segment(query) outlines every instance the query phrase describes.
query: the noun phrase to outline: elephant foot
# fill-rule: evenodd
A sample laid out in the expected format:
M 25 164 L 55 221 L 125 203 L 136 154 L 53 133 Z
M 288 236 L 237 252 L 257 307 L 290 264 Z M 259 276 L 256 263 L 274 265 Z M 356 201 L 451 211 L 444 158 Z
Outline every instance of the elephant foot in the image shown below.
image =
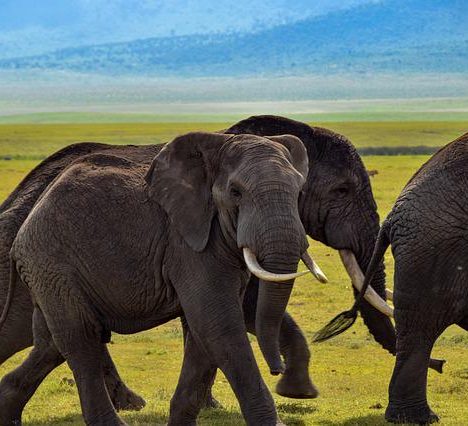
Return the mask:
M 294 376 L 290 374 L 284 374 L 278 382 L 276 386 L 276 393 L 282 396 L 290 398 L 299 399 L 313 399 L 318 397 L 319 393 L 318 389 L 315 386 L 310 379 L 308 375 L 304 377 L 299 378 Z
M 86 421 L 86 425 L 87 424 L 95 426 L 129 426 L 128 423 L 127 423 L 120 418 L 116 416 L 115 417 L 115 412 L 114 415 L 108 416 L 106 416 L 102 418 L 96 419 L 91 420 L 93 421 Z
M 222 407 L 221 403 L 214 398 L 210 392 L 204 403 L 203 408 L 208 409 L 215 409 L 222 408 Z
M 0 426 L 18 426 L 22 424 L 21 418 L 24 406 L 24 402 L 16 387 L 9 384 L 4 378 L 0 386 Z
M 146 401 L 141 397 L 128 388 L 123 384 L 120 386 L 115 387 L 110 395 L 112 402 L 116 411 L 138 411 L 145 407 Z
M 439 417 L 426 405 L 423 407 L 416 407 L 400 409 L 390 404 L 387 409 L 385 414 L 385 418 L 388 422 L 392 423 L 401 424 L 410 423 L 414 424 L 425 425 L 435 423 L 439 421 Z

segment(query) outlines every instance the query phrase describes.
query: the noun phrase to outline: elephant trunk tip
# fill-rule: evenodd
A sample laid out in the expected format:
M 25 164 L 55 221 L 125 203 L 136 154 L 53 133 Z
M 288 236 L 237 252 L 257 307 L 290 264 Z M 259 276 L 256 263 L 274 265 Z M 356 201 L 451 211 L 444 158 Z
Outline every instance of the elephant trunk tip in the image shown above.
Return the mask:
M 430 368 L 436 371 L 440 374 L 444 373 L 443 372 L 443 368 L 446 362 L 446 360 L 434 359 L 431 358 L 429 362 L 429 368 Z
M 270 372 L 271 375 L 276 376 L 280 374 L 284 374 L 285 370 L 285 366 L 284 362 L 280 359 L 277 361 L 269 362 Z

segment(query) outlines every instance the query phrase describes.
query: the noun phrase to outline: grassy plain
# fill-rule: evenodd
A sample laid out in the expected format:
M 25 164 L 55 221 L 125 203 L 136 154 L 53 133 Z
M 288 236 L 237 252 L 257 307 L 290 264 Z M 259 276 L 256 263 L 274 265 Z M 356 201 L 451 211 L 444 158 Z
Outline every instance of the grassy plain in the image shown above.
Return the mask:
M 200 130 L 215 131 L 229 127 L 233 122 L 200 122 L 195 121 L 180 123 L 175 122 L 157 123 L 90 123 L 82 124 L 72 123 L 10 124 L 0 125 L 0 158 L 27 159 L 40 159 L 69 144 L 79 141 L 93 141 L 118 144 L 152 144 L 170 141 L 176 135 L 190 131 Z M 364 122 L 313 122 L 312 125 L 326 127 L 348 136 L 357 148 L 400 146 L 412 147 L 421 145 L 435 147 L 441 146 L 451 141 L 460 135 L 468 131 L 468 118 L 463 121 L 426 121 L 404 122 L 387 121 L 379 122 L 370 121 Z
M 309 401 L 291 400 L 274 395 L 281 419 L 288 425 L 384 425 L 383 415 L 387 400 L 387 389 L 394 362 L 393 357 L 381 349 L 370 337 L 361 320 L 350 331 L 329 342 L 312 346 L 311 375 L 322 393 L 318 399 Z M 0 125 L 0 157 L 8 156 L 13 159 L 0 161 L 0 199 L 4 199 L 24 175 L 44 156 L 73 141 L 94 140 L 115 143 L 155 143 L 169 140 L 174 134 L 196 129 L 215 130 L 228 125 L 200 123 L 152 124 L 21 125 Z M 138 413 L 123 413 L 122 417 L 131 425 L 164 424 L 167 419 L 170 398 L 175 388 L 182 358 L 182 335 L 179 323 L 174 321 L 156 329 L 130 336 L 114 335 L 110 349 L 122 375 L 130 386 L 146 398 L 148 406 Z M 295 287 L 288 309 L 300 324 L 309 340 L 315 331 L 337 313 L 350 306 L 353 298 L 350 283 L 336 253 L 332 250 L 312 241 L 310 249 L 330 278 L 329 284 L 319 284 L 309 278 L 300 278 Z M 457 327 L 452 327 L 440 337 L 432 356 L 448 359 L 444 375 L 429 371 L 429 399 L 433 408 L 442 418 L 442 425 L 462 425 L 468 423 L 468 334 Z M 328 127 L 346 134 L 358 147 L 403 144 L 443 145 L 468 130 L 468 123 L 326 123 Z M 52 373 L 37 391 L 24 413 L 24 425 L 82 425 L 76 388 L 61 379 L 72 377 L 70 370 L 64 365 Z M 405 183 L 428 157 L 424 156 L 403 156 L 387 157 L 372 156 L 363 158 L 367 168 L 379 171 L 371 180 L 381 217 L 385 216 Z M 224 376 L 220 373 L 216 380 L 214 392 L 224 408 L 201 412 L 200 425 L 243 425 L 237 402 Z M 269 375 L 255 340 L 251 340 L 265 380 L 273 391 L 277 379 Z M 0 377 L 15 366 L 28 354 L 26 350 L 7 361 L 0 369 Z M 386 261 L 390 288 L 393 269 L 391 254 L 387 253 Z

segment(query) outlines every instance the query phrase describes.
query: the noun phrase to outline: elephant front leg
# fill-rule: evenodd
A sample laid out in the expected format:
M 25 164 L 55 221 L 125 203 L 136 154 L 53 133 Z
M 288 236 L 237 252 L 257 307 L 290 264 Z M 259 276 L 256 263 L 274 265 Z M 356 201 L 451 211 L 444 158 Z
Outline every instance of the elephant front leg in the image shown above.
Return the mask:
M 146 401 L 144 399 L 127 387 L 121 378 L 109 353 L 107 346 L 105 346 L 103 352 L 103 368 L 106 387 L 112 402 L 116 411 L 124 410 L 137 411 L 142 409 L 146 405 Z
M 318 390 L 312 381 L 309 375 L 309 370 L 310 352 L 304 335 L 299 327 L 292 317 L 286 311 L 281 325 L 280 334 L 280 347 L 281 353 L 284 358 L 286 369 L 277 384 L 276 391 L 279 395 L 286 397 L 300 399 L 311 399 L 316 398 L 319 394 Z M 243 302 L 244 319 L 248 332 L 255 335 L 256 333 L 256 310 L 258 295 L 258 280 L 255 278 L 251 278 L 246 290 Z
M 196 425 L 196 419 L 200 411 L 205 405 L 208 398 L 211 394 L 211 389 L 216 373 L 217 367 L 210 362 L 209 358 L 205 352 L 199 349 L 190 332 L 185 321 L 182 321 L 184 328 L 184 339 L 185 347 L 183 364 L 177 387 L 174 395 L 171 400 L 170 411 L 170 416 L 168 426 L 174 425 Z
M 213 370 L 208 374 L 207 362 L 211 366 L 215 366 L 221 369 L 229 382 L 237 397 L 244 417 L 248 425 L 274 426 L 278 424 L 276 411 L 273 400 L 261 376 L 251 347 L 246 334 L 240 302 L 238 295 L 231 290 L 217 285 L 209 287 L 209 294 L 200 291 L 194 292 L 187 291 L 187 286 L 181 287 L 179 292 L 182 308 L 185 314 L 190 330 L 190 334 L 199 348 L 203 348 L 203 352 L 198 357 L 188 358 L 191 352 L 187 353 L 187 363 L 197 363 L 196 368 L 202 359 L 206 369 L 204 377 L 204 386 L 198 389 L 196 395 L 186 399 L 184 395 L 191 395 L 190 390 L 183 392 L 186 387 L 178 387 L 177 395 L 175 401 L 187 403 L 187 408 L 179 408 L 186 421 L 178 421 L 180 425 L 192 425 L 200 407 L 200 401 L 206 394 L 206 385 L 212 378 Z M 184 375 L 182 379 L 182 384 L 194 381 L 184 363 Z M 171 424 L 176 425 L 177 421 L 171 417 Z M 200 306 L 204 307 L 202 316 L 200 312 Z M 171 405 L 175 408 L 175 402 Z M 189 339 L 188 344 L 192 345 Z

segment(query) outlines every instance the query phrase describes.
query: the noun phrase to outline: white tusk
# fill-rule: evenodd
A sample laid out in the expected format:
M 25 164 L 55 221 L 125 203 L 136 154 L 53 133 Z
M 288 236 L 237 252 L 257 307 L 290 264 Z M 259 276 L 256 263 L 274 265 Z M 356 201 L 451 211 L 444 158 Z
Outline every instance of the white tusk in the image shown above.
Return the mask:
M 354 287 L 359 291 L 361 290 L 364 282 L 364 275 L 360 268 L 353 252 L 349 250 L 339 250 L 340 256 Z M 375 291 L 371 286 L 369 286 L 364 296 L 364 297 L 371 305 L 384 314 L 390 317 L 393 317 L 393 308 L 386 303 Z
M 322 271 L 315 261 L 311 258 L 307 251 L 305 251 L 301 257 L 301 258 L 304 263 L 319 282 L 323 283 L 327 283 L 328 281 L 327 277 L 326 276 Z
M 393 291 L 392 291 L 388 289 L 386 289 L 386 294 L 387 300 L 392 301 L 393 301 Z
M 263 269 L 259 264 L 254 253 L 248 248 L 244 246 L 243 253 L 246 264 L 251 273 L 260 279 L 267 281 L 275 282 L 279 282 L 291 280 L 309 273 L 309 271 L 299 272 L 287 274 L 279 274 L 270 272 Z

